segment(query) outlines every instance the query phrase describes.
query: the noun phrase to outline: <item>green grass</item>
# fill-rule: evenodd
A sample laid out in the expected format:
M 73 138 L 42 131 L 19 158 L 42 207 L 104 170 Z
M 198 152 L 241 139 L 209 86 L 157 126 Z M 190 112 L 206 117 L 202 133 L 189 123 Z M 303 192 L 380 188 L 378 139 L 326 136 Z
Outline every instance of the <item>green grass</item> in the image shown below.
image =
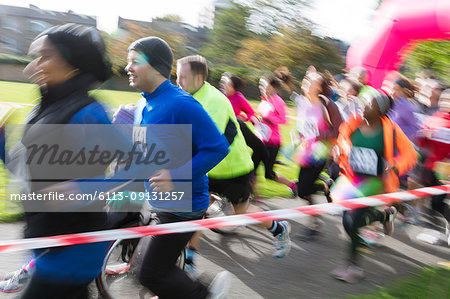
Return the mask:
M 437 267 L 433 268 L 425 267 L 419 273 L 407 278 L 402 279 L 395 281 L 392 285 L 385 287 L 378 287 L 375 291 L 362 295 L 345 296 L 344 299 L 423 299 L 427 298 L 432 299 L 446 299 L 450 298 L 450 268 Z

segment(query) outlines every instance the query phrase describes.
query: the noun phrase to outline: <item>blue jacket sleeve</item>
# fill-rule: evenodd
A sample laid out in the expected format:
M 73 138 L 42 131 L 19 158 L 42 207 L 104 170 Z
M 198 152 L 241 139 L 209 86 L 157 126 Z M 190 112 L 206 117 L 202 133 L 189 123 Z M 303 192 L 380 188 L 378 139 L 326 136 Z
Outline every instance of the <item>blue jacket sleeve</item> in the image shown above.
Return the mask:
M 229 144 L 224 135 L 220 133 L 213 121 L 204 109 L 198 102 L 186 101 L 183 105 L 179 105 L 177 113 L 181 123 L 192 124 L 192 161 L 180 167 L 170 171 L 172 177 L 182 177 L 186 173 L 190 170 L 188 168 L 192 166 L 192 179 L 194 180 L 206 174 L 224 158 L 228 154 L 229 148 Z

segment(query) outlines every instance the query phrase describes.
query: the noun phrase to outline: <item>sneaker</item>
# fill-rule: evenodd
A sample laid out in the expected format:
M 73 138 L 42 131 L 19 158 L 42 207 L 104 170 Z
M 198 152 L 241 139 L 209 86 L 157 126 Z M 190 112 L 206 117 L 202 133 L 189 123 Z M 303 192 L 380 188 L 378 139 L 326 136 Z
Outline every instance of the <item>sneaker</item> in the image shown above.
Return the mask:
M 275 237 L 274 245 L 275 249 L 275 253 L 272 255 L 277 258 L 282 258 L 288 254 L 291 248 L 291 242 L 289 234 L 290 236 L 291 227 L 289 222 L 287 221 L 280 221 L 277 223 L 283 227 L 283 231 L 277 235 Z
M 364 273 L 363 269 L 354 265 L 348 265 L 346 266 L 342 266 L 337 268 L 330 273 L 336 279 L 344 281 L 348 283 L 356 283 L 363 279 L 364 277 Z
M 229 272 L 227 271 L 223 271 L 219 273 L 218 273 L 213 280 L 209 286 L 208 290 L 209 292 L 209 299 L 220 299 L 225 297 L 230 287 L 231 281 L 231 276 Z
M 13 279 L 11 278 L 16 277 L 20 280 L 25 280 L 29 278 L 30 277 L 30 273 L 26 270 L 22 268 L 23 269 L 21 269 L 7 273 L 8 274 L 5 274 L 3 279 L 6 280 Z
M 289 188 L 290 188 L 291 194 L 291 195 L 293 198 L 297 198 L 298 196 L 298 182 L 296 181 L 294 181 Z
M 385 220 L 383 224 L 384 231 L 385 235 L 390 235 L 393 233 L 394 229 L 394 222 L 397 212 L 396 208 L 392 206 L 391 207 L 385 208 L 384 213 L 385 211 Z
M 21 291 L 24 287 L 25 284 L 29 277 L 28 276 L 24 279 L 20 279 L 20 273 L 16 271 L 16 275 L 7 280 L 0 281 L 0 292 L 7 293 L 13 293 Z

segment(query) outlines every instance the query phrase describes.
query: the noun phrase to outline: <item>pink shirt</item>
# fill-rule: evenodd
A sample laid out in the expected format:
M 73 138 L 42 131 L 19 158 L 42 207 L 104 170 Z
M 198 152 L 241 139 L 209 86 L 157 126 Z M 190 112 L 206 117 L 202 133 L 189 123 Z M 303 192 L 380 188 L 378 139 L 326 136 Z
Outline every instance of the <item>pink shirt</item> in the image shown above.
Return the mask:
M 246 117 L 243 118 L 244 121 L 248 121 L 255 113 L 253 109 L 247 100 L 243 95 L 241 92 L 236 91 L 233 95 L 229 96 L 227 96 L 232 105 L 234 112 L 236 116 L 240 116 L 242 111 L 243 112 L 245 113 Z
M 265 143 L 269 145 L 277 146 L 281 146 L 281 138 L 279 130 L 279 125 L 287 122 L 286 116 L 286 112 L 287 106 L 283 100 L 277 94 L 273 94 L 272 96 L 266 99 L 262 99 L 258 107 L 257 112 L 262 116 L 264 124 L 268 125 L 271 130 L 271 135 L 269 139 Z

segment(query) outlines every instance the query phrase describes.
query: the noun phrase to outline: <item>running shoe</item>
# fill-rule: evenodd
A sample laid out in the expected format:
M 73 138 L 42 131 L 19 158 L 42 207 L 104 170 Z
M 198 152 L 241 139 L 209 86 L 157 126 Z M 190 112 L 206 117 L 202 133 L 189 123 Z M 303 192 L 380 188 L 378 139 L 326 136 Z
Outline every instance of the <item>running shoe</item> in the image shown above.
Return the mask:
M 293 198 L 297 198 L 298 196 L 298 182 L 296 181 L 294 181 L 289 188 L 290 188 L 291 194 L 291 195 Z
M 287 255 L 290 251 L 291 247 L 290 233 L 291 229 L 290 223 L 287 221 L 280 221 L 277 223 L 283 227 L 283 231 L 277 235 L 276 234 L 274 243 L 275 251 L 273 256 L 277 258 L 282 258 Z
M 25 280 L 29 278 L 30 278 L 31 274 L 26 270 L 22 268 L 18 270 L 10 272 L 4 275 L 4 280 L 8 280 L 14 277 L 16 277 L 20 279 L 21 280 Z
M 385 235 L 390 235 L 393 233 L 394 229 L 394 221 L 397 213 L 397 209 L 395 207 L 391 206 L 392 207 L 385 208 L 384 213 L 385 211 L 385 220 L 383 224 L 384 232 Z
M 356 283 L 363 279 L 364 277 L 364 272 L 362 268 L 356 266 L 351 264 L 351 265 L 342 266 L 337 268 L 330 273 L 336 279 L 344 281 L 348 283 Z
M 219 273 L 218 273 L 213 280 L 209 286 L 208 290 L 210 295 L 209 298 L 212 299 L 221 299 L 225 297 L 229 290 L 231 283 L 231 276 L 229 272 L 227 271 L 223 271 Z
M 24 287 L 25 283 L 26 283 L 30 276 L 27 270 L 22 269 L 11 273 L 7 274 L 10 278 L 6 280 L 0 281 L 0 292 L 7 293 L 13 293 L 21 291 Z

